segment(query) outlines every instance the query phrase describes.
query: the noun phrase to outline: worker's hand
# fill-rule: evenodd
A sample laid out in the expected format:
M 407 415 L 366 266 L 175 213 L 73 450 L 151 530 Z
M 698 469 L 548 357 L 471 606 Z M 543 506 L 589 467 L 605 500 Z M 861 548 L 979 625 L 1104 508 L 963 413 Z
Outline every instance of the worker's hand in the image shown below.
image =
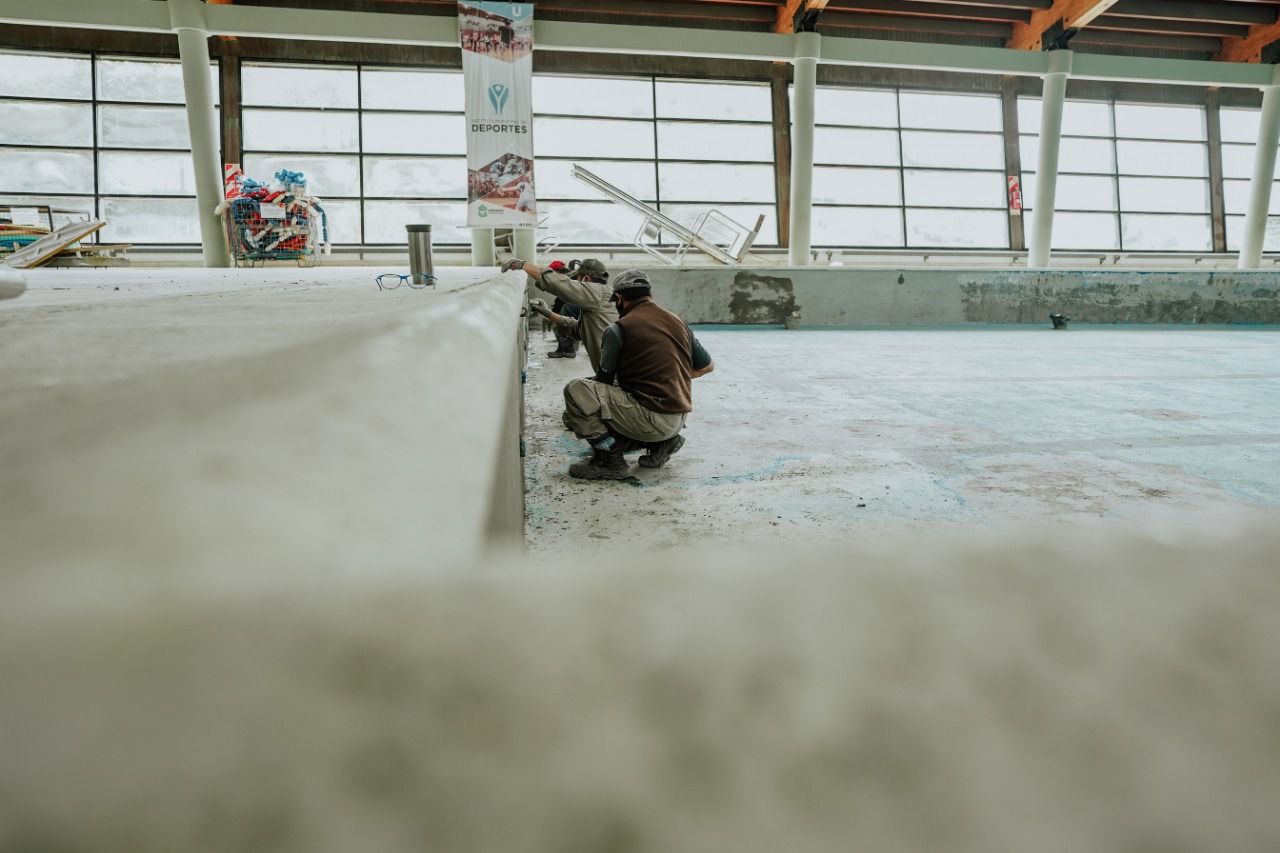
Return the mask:
M 531 310 L 546 318 L 550 318 L 552 314 L 551 310 L 547 305 L 545 301 L 541 299 L 530 299 L 529 306 Z
M 523 259 L 513 258 L 503 264 L 501 268 L 503 272 L 507 272 L 524 269 L 523 268 L 526 262 Z

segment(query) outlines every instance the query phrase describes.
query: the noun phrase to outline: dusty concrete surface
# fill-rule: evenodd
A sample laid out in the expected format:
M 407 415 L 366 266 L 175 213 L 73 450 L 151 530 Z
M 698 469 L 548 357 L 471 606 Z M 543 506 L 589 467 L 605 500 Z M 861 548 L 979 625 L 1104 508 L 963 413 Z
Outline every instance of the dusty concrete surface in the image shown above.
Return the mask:
M 649 270 L 658 299 L 692 323 L 745 324 L 782 324 L 785 317 L 798 310 L 805 325 L 846 326 L 929 326 L 974 323 L 1046 323 L 1049 313 L 1063 313 L 1080 323 L 1111 324 L 1280 324 L 1280 277 L 1276 273 L 1202 270 L 1058 270 L 867 268 L 834 267 L 797 269 L 659 268 Z
M 519 395 L 518 318 L 524 283 L 516 273 L 496 279 L 494 270 L 442 272 L 439 290 L 378 291 L 371 270 L 121 270 L 33 271 L 24 297 L 0 303 L 0 530 L 7 570 L 37 573 L 57 568 L 148 573 L 244 562 L 266 565 L 284 559 L 354 567 L 398 554 L 423 563 L 476 554 L 494 533 L 519 542 L 523 513 L 518 476 L 518 421 L 505 417 Z
M 847 851 L 1254 853 L 1279 849 L 1280 575 L 1274 568 L 1280 536 L 1272 526 L 1145 538 L 1106 530 L 1082 539 L 1023 535 L 931 546 L 905 539 L 883 549 L 773 549 L 535 562 L 424 573 L 419 566 L 375 561 L 342 578 L 310 565 L 228 566 L 218 573 L 175 573 L 144 583 L 103 575 L 70 587 L 46 576 L 17 587 L 0 576 L 0 849 L 6 853 L 353 853 L 600 853 Z
M 25 289 L 25 283 L 23 277 L 18 271 L 0 266 L 0 300 L 14 298 L 22 294 Z
M 648 545 L 671 548 L 696 543 L 880 541 L 952 529 L 1103 520 L 1138 521 L 1158 516 L 1280 507 L 1280 330 L 985 328 L 920 331 L 793 331 L 702 327 L 696 331 L 715 359 L 716 372 L 694 383 L 695 406 L 684 449 L 661 471 L 634 467 L 630 483 L 582 484 L 567 477 L 566 467 L 585 447 L 559 424 L 564 381 L 590 372 L 586 359 L 546 360 L 551 338 L 532 340 L 528 390 L 528 548 L 539 554 L 579 553 Z

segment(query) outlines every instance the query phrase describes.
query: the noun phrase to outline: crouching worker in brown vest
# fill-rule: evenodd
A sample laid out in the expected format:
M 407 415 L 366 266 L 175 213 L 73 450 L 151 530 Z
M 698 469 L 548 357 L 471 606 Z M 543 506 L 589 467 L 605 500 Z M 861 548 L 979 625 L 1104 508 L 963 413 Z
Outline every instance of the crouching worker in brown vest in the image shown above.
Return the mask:
M 571 465 L 568 473 L 575 478 L 619 480 L 627 477 L 629 468 L 623 453 L 647 447 L 648 451 L 638 462 L 645 467 L 659 468 L 685 444 L 680 432 L 692 407 L 692 379 L 710 373 L 714 368 L 711 358 L 682 319 L 652 301 L 650 282 L 642 271 L 628 269 L 613 281 L 613 297 L 620 318 L 604 331 L 599 370 L 593 379 L 576 379 L 565 385 L 566 421 L 575 434 L 589 442 L 593 451 L 591 460 Z

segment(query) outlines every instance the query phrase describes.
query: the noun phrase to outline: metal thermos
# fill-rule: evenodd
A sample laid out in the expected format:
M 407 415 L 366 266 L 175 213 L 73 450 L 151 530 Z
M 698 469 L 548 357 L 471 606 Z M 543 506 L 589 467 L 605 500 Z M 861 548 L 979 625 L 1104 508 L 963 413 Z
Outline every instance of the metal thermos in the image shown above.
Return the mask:
M 434 278 L 432 254 L 431 224 L 410 224 L 406 226 L 408 237 L 410 268 L 412 279 L 415 284 L 426 284 L 431 282 Z

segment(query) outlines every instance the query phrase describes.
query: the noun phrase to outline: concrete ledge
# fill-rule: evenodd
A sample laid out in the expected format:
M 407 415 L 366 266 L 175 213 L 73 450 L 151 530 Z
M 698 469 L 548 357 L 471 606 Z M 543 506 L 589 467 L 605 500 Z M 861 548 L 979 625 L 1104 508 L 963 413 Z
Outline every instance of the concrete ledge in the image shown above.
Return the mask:
M 78 569 L 109 577 L 249 566 L 355 569 L 372 561 L 423 570 L 455 560 L 471 560 L 494 542 L 519 546 L 523 531 L 518 422 L 508 415 L 519 404 L 523 276 L 443 275 L 440 290 L 379 292 L 366 271 L 239 271 L 156 274 L 153 280 L 122 270 L 34 273 L 28 298 L 4 307 L 0 359 L 13 368 L 0 377 L 0 536 L 8 575 Z
M 16 270 L 0 266 L 0 299 L 14 298 L 22 294 L 25 290 L 25 283 L 22 275 Z
M 785 316 L 798 309 L 805 325 L 933 326 L 972 323 L 1047 323 L 1048 314 L 1060 311 L 1080 323 L 1241 324 L 1280 324 L 1280 276 L 1272 272 L 1202 271 L 1035 271 L 1021 270 L 792 268 L 788 269 L 649 268 L 658 299 L 693 324 L 782 324 Z

